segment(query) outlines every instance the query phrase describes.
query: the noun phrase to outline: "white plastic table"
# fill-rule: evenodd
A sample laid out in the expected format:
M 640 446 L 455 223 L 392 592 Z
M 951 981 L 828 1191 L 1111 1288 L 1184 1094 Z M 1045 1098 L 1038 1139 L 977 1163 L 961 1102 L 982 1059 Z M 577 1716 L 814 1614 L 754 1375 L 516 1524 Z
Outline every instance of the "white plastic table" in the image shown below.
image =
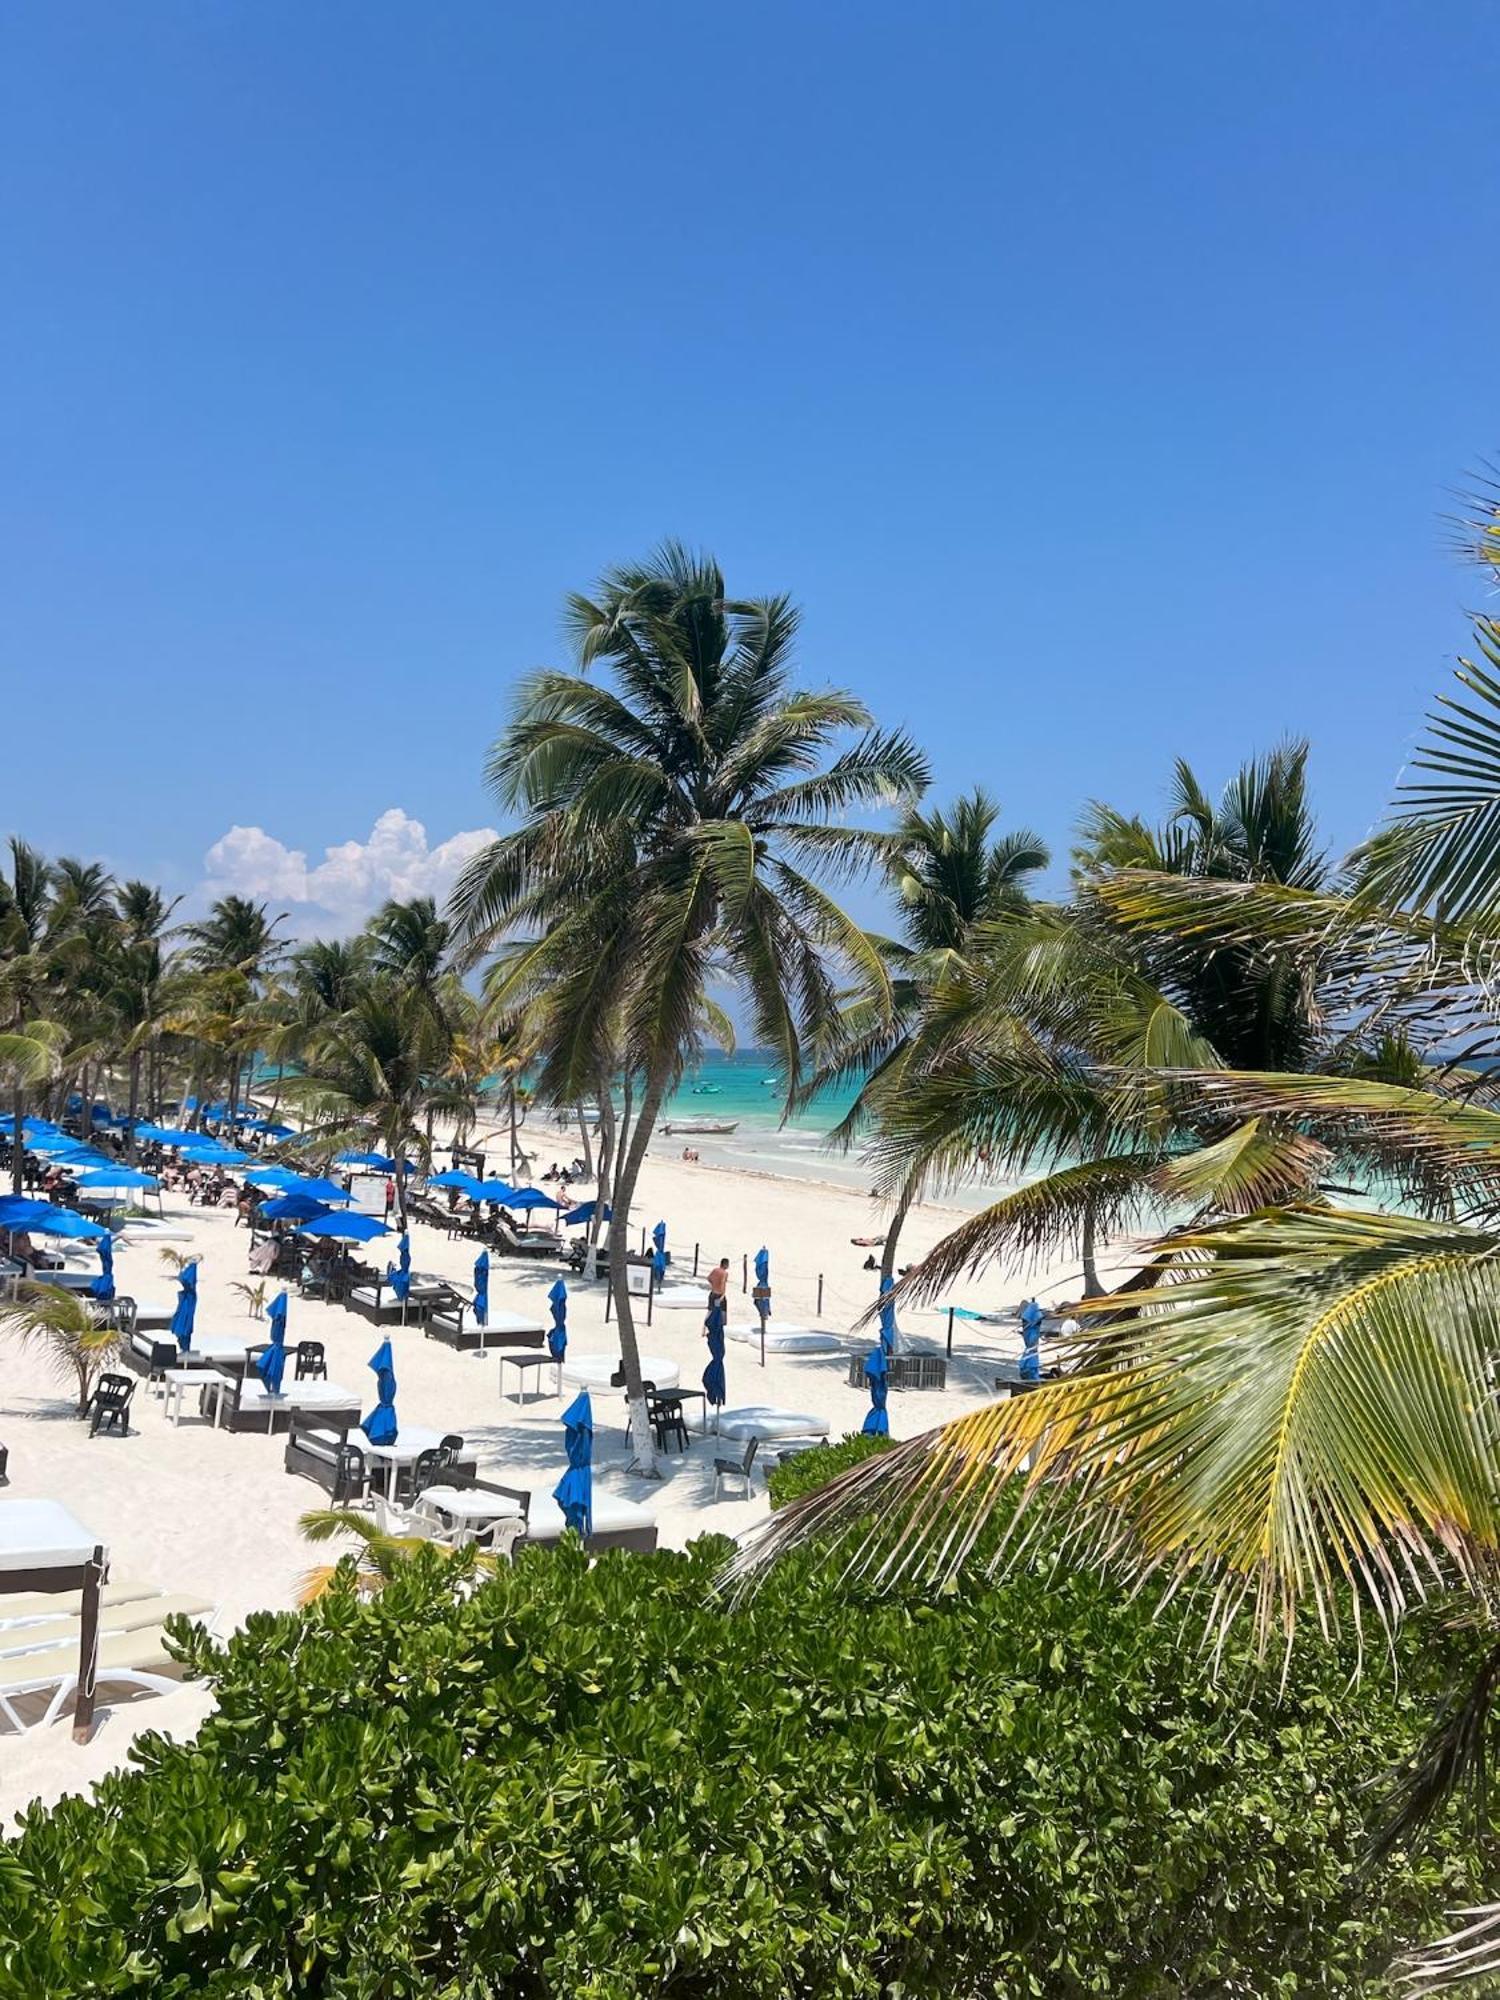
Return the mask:
M 184 1394 L 190 1389 L 211 1392 L 214 1398 L 213 1427 L 219 1428 L 223 1419 L 225 1393 L 233 1388 L 233 1378 L 211 1367 L 167 1370 L 163 1372 L 163 1415 L 176 1427 L 180 1426 Z
M 587 1354 L 573 1355 L 571 1351 L 559 1369 L 561 1382 L 572 1387 L 606 1391 L 613 1386 L 612 1377 L 619 1373 L 622 1365 L 619 1355 Z M 642 1380 L 653 1382 L 658 1389 L 677 1387 L 680 1377 L 679 1365 L 663 1356 L 643 1354 L 640 1358 Z
M 533 1399 L 533 1395 L 527 1393 L 526 1371 L 547 1368 L 558 1370 L 560 1366 L 547 1349 L 517 1348 L 488 1351 L 499 1360 L 499 1393 L 502 1400 L 505 1396 L 505 1377 L 507 1364 L 515 1368 L 521 1377 L 521 1400 L 523 1404 Z M 553 1394 L 558 1393 L 559 1384 L 555 1380 Z M 538 1388 L 534 1393 L 540 1395 L 545 1393 Z
M 459 1529 L 466 1539 L 472 1539 L 496 1521 L 513 1520 L 519 1529 L 525 1524 L 520 1503 L 510 1496 L 440 1485 L 426 1489 L 414 1502 L 416 1512 L 434 1515 L 445 1527 Z
M 387 1499 L 393 1498 L 397 1473 L 402 1467 L 412 1465 L 423 1451 L 434 1449 L 441 1444 L 444 1434 L 424 1426 L 401 1424 L 396 1440 L 390 1443 L 377 1445 L 362 1439 L 360 1448 L 367 1457 L 383 1465 L 386 1470 L 385 1490 Z
M 717 1426 L 720 1436 L 740 1440 L 754 1438 L 763 1443 L 798 1438 L 827 1438 L 830 1427 L 828 1420 L 811 1414 L 793 1412 L 770 1406 L 748 1406 L 722 1412 Z

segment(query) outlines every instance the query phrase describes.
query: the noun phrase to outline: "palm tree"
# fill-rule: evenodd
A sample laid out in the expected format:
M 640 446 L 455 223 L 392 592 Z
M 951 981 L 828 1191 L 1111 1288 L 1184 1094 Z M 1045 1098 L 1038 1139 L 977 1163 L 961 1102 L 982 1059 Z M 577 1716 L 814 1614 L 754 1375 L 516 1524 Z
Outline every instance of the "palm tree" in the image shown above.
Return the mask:
M 167 925 L 179 899 L 168 901 L 156 887 L 139 880 L 129 880 L 115 890 L 113 930 L 104 947 L 104 983 L 115 1032 L 128 1064 L 127 1107 L 127 1145 L 129 1158 L 135 1159 L 135 1125 L 140 1109 L 143 1058 L 156 1047 L 174 1002 L 173 984 L 167 969 L 163 943 Z
M 354 1542 L 356 1586 L 362 1596 L 374 1596 L 399 1575 L 401 1567 L 425 1549 L 435 1560 L 460 1563 L 460 1575 L 493 1570 L 498 1559 L 492 1554 L 474 1548 L 458 1549 L 423 1537 L 394 1535 L 363 1514 L 346 1509 L 334 1508 L 309 1511 L 299 1523 L 303 1535 L 309 1542 L 322 1543 L 348 1535 Z M 298 1602 L 308 1604 L 327 1594 L 338 1574 L 338 1564 L 320 1565 L 305 1573 L 299 1586 Z
M 1207 1578 L 1216 1633 L 1245 1611 L 1267 1646 L 1297 1643 L 1306 1604 L 1326 1630 L 1372 1611 L 1386 1625 L 1432 1594 L 1457 1593 L 1494 1642 L 1474 1683 L 1455 1692 L 1392 1798 L 1388 1841 L 1407 1841 L 1486 1755 L 1500 1712 L 1500 1406 L 1492 1390 L 1500 1339 L 1500 1115 L 1494 1059 L 1500 1045 L 1500 626 L 1484 621 L 1454 696 L 1444 698 L 1388 827 L 1333 876 L 1289 884 L 1268 877 L 1131 868 L 1089 886 L 1127 936 L 1144 937 L 1165 982 L 1182 990 L 1203 958 L 1317 966 L 1311 1071 L 1182 1066 L 1151 1081 L 1187 1118 L 1288 1133 L 1328 1170 L 1386 1188 L 1385 1210 L 1274 1196 L 1249 1214 L 1219 1214 L 1159 1236 L 1132 1290 L 1093 1302 L 1062 1379 L 911 1441 L 778 1520 L 746 1568 L 815 1529 L 856 1540 L 851 1561 L 890 1573 L 947 1574 L 990 1518 L 1024 1524 L 1041 1508 L 1067 1507 L 1080 1554 L 1111 1565 L 1128 1585 Z M 1500 1971 L 1500 1908 L 1424 1961 L 1431 1982 Z M 1302 1049 L 1306 1037 L 1277 1031 L 1267 1044 Z
M 41 1002 L 50 969 L 45 951 L 53 898 L 52 873 L 42 854 L 14 836 L 9 842 L 9 875 L 0 874 L 0 1030 L 20 1038 L 2 1068 L 10 1086 L 10 1102 L 13 1119 L 13 1189 L 18 1195 L 22 1189 L 22 1150 L 19 1142 L 28 1086 L 52 1070 L 37 1052 L 37 1042 L 51 1040 L 55 1049 L 56 1035 L 36 1033 L 45 1016 Z
M 616 1180 L 609 1262 L 634 1439 L 643 1470 L 655 1472 L 626 1274 L 627 1229 L 638 1176 L 664 1097 L 691 1057 L 718 978 L 743 991 L 758 1037 L 776 1050 L 790 1093 L 801 1084 L 803 1039 L 824 1030 L 838 1005 L 832 960 L 841 960 L 889 1006 L 889 979 L 881 954 L 804 868 L 851 868 L 878 856 L 871 833 L 835 823 L 842 814 L 913 801 L 927 781 L 926 762 L 906 735 L 875 731 L 862 704 L 844 692 L 798 689 L 791 676 L 797 614 L 788 599 L 728 600 L 718 565 L 670 543 L 645 562 L 608 573 L 594 598 L 573 597 L 568 608 L 579 671 L 543 671 L 526 682 L 489 762 L 489 783 L 502 808 L 522 814 L 522 826 L 474 859 L 454 893 L 452 917 L 471 954 L 507 937 L 506 965 L 489 982 L 497 1006 L 533 998 L 541 1053 L 537 1087 L 544 1101 L 567 1106 L 587 1100 L 618 1054 L 638 1089 L 638 1107 Z M 845 731 L 863 732 L 837 755 L 832 746 Z
M 288 947 L 276 932 L 286 920 L 285 912 L 271 918 L 266 906 L 233 893 L 215 900 L 206 919 L 183 925 L 182 934 L 187 941 L 186 963 L 207 977 L 210 1000 L 206 1013 L 218 1024 L 219 1032 L 204 1038 L 230 1053 L 226 1093 L 227 1115 L 232 1124 L 240 1098 L 240 1049 L 246 1037 L 229 1026 L 252 1001 L 263 996 L 267 978 Z M 232 979 L 243 981 L 243 998 L 236 1003 Z M 201 1122 L 202 1104 L 195 1115 Z
M 823 1089 L 858 1078 L 860 1087 L 853 1103 L 829 1136 L 829 1144 L 844 1151 L 880 1122 L 883 1103 L 900 1099 L 903 1078 L 924 1021 L 930 1021 L 954 988 L 976 976 L 975 950 L 987 927 L 1028 910 L 1026 878 L 1049 864 L 1048 850 L 1036 835 L 1024 829 L 994 838 L 1000 807 L 979 787 L 945 811 L 909 810 L 882 843 L 885 873 L 898 903 L 905 937 L 881 942 L 889 963 L 891 1003 L 888 1009 L 861 997 L 841 1012 L 816 1074 L 804 1086 L 799 1103 L 810 1103 Z M 903 1177 L 887 1227 L 881 1262 L 882 1281 L 894 1274 L 901 1228 L 921 1188 L 921 1171 Z
M 451 938 L 451 925 L 439 914 L 433 898 L 422 897 L 404 901 L 388 900 L 366 925 L 374 971 L 401 980 L 434 997 L 446 967 Z
M 331 1153 L 342 1146 L 375 1140 L 398 1161 L 395 1177 L 398 1216 L 403 1229 L 407 1219 L 407 1157 L 415 1157 L 424 1169 L 431 1166 L 430 1107 L 447 1102 L 443 1074 L 449 1051 L 448 1030 L 420 992 L 387 976 L 377 976 L 358 992 L 350 1009 L 331 1016 L 307 1039 L 303 1074 L 285 1081 L 286 1094 L 308 1116 L 307 1139 Z
M 77 1413 L 86 1413 L 90 1397 L 101 1373 L 120 1353 L 121 1336 L 117 1329 L 97 1323 L 87 1301 L 75 1294 L 44 1283 L 23 1284 L 18 1300 L 0 1310 L 0 1333 L 8 1334 L 25 1344 L 44 1347 L 58 1374 L 72 1378 L 77 1388 Z

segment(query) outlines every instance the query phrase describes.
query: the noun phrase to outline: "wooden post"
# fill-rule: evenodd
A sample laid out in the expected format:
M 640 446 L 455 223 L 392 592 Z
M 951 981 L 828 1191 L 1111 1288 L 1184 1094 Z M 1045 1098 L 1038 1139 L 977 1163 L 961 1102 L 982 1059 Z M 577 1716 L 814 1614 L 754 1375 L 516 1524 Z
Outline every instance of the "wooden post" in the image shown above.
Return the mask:
M 946 1344 L 947 1357 L 951 1358 L 953 1350 L 954 1327 L 955 1321 L 955 1309 L 951 1304 L 948 1310 L 948 1318 Z
M 693 1268 L 692 1275 L 697 1278 L 699 1271 L 700 1244 L 695 1241 L 693 1257 Z
M 79 1670 L 73 1722 L 73 1740 L 78 1743 L 86 1743 L 93 1732 L 98 1658 L 98 1633 L 102 1585 L 106 1565 L 103 1545 L 95 1545 L 90 1559 L 85 1566 L 81 1600 Z
M 606 1271 L 606 1295 L 604 1313 L 604 1323 L 608 1323 L 611 1317 L 612 1299 L 612 1286 L 608 1281 L 608 1275 Z
M 748 1280 L 748 1253 L 742 1253 L 742 1293 L 749 1291 Z
M 764 1368 L 766 1360 L 766 1330 L 770 1304 L 770 1293 L 767 1287 L 757 1284 L 753 1294 L 755 1309 L 759 1318 L 760 1332 L 760 1364 Z
M 816 1317 L 821 1317 L 823 1310 L 824 1276 L 820 1271 L 817 1282 L 817 1298 Z
M 648 1285 L 647 1298 L 647 1323 L 649 1329 L 653 1322 L 654 1297 L 656 1288 L 654 1282 Z

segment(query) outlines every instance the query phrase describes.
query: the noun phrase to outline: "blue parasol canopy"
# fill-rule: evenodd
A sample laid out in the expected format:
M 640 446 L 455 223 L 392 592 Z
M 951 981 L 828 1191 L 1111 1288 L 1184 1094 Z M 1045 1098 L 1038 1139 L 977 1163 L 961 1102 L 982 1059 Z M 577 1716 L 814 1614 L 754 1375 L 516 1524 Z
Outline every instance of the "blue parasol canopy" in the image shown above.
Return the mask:
M 517 1210 L 530 1211 L 544 1208 L 559 1209 L 561 1204 L 534 1187 L 510 1191 L 503 1205 Z
M 411 1281 L 411 1255 L 409 1234 L 404 1229 L 398 1240 L 398 1264 L 387 1268 L 387 1277 L 395 1297 L 404 1304 L 408 1297 Z
M 584 1389 L 563 1414 L 562 1420 L 565 1426 L 568 1468 L 552 1494 L 563 1512 L 566 1526 L 585 1537 L 592 1532 L 592 1413 L 589 1393 Z
M 112 1239 L 107 1234 L 98 1241 L 98 1252 L 101 1262 L 101 1275 L 92 1282 L 89 1288 L 91 1296 L 103 1302 L 112 1301 L 115 1296 L 113 1250 Z
M 361 1427 L 371 1444 L 382 1445 L 394 1443 L 399 1435 L 395 1404 L 397 1387 L 390 1340 L 386 1339 L 370 1359 L 369 1366 L 375 1372 L 377 1381 L 377 1403 L 375 1409 L 365 1418 Z
M 286 1324 L 288 1308 L 288 1294 L 283 1290 L 272 1301 L 268 1309 L 267 1316 L 270 1331 L 270 1345 L 256 1362 L 257 1370 L 268 1392 L 274 1396 L 280 1393 L 286 1359 Z
M 702 1383 L 708 1402 L 717 1408 L 722 1407 L 728 1398 L 724 1363 L 726 1350 L 724 1309 L 721 1301 L 715 1296 L 710 1305 L 705 1324 L 705 1333 L 711 1358 L 702 1375 Z
M 597 1198 L 574 1205 L 564 1216 L 565 1227 L 585 1225 L 591 1221 L 598 1206 Z M 603 1209 L 603 1218 L 606 1222 L 612 1220 L 612 1208 L 606 1203 Z
M 245 1178 L 248 1183 L 257 1187 L 270 1187 L 283 1191 L 299 1186 L 305 1176 L 288 1167 L 272 1165 L 255 1167 L 246 1173 Z
M 180 1158 L 190 1164 L 205 1165 L 237 1166 L 248 1163 L 250 1156 L 239 1149 L 211 1144 L 194 1144 L 180 1148 Z
M 866 1360 L 865 1370 L 872 1406 L 863 1423 L 862 1431 L 865 1435 L 889 1435 L 889 1420 L 887 1411 L 888 1367 L 886 1352 L 883 1346 L 878 1346 L 871 1351 Z
M 326 1217 L 330 1213 L 326 1204 L 300 1193 L 291 1192 L 274 1196 L 261 1204 L 260 1211 L 262 1217 L 272 1220 L 311 1221 Z
M 99 1189 L 159 1189 L 159 1182 L 156 1177 L 141 1170 L 115 1165 L 90 1169 L 76 1178 L 80 1190 Z
M 49 1202 L 28 1197 L 0 1197 L 0 1229 L 79 1240 L 97 1240 L 110 1234 L 104 1226 L 72 1211 Z
M 351 1151 L 342 1153 L 336 1157 L 335 1164 L 342 1166 L 356 1167 L 387 1173 L 393 1172 L 396 1165 L 395 1160 L 380 1153 Z
M 560 1276 L 549 1290 L 548 1297 L 554 1323 L 547 1336 L 549 1351 L 555 1361 L 560 1362 L 565 1358 L 567 1346 L 567 1286 Z
M 471 1191 L 482 1184 L 471 1174 L 462 1170 L 450 1169 L 440 1174 L 428 1176 L 425 1184 L 429 1187 L 448 1188 L 452 1187 Z
M 302 1194 L 330 1206 L 343 1206 L 349 1202 L 350 1196 L 339 1184 L 326 1177 L 298 1176 L 282 1184 L 285 1192 Z
M 367 1242 L 378 1236 L 389 1233 L 385 1225 L 374 1218 L 357 1213 L 331 1214 L 300 1223 L 296 1232 L 306 1237 L 357 1242 Z
M 514 1204 L 518 1192 L 502 1179 L 474 1179 L 467 1191 L 477 1200 L 504 1205 Z
M 170 1331 L 175 1336 L 182 1351 L 186 1352 L 191 1348 L 197 1304 L 198 1262 L 194 1259 L 185 1264 L 178 1273 L 179 1297 L 170 1325 Z
M 473 1268 L 474 1293 L 472 1307 L 475 1322 L 481 1329 L 487 1326 L 489 1301 L 488 1292 L 490 1269 L 490 1259 L 488 1251 L 481 1251 L 475 1261 Z

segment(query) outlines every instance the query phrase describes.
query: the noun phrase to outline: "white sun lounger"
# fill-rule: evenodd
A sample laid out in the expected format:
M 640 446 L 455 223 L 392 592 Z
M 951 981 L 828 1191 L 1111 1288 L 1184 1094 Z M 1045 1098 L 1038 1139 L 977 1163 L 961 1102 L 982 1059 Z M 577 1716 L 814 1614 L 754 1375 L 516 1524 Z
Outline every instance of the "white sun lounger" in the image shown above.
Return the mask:
M 210 1621 L 216 1607 L 201 1599 L 184 1595 L 171 1596 L 152 1593 L 123 1604 L 102 1606 L 99 1629 L 102 1639 L 162 1626 L 169 1616 L 180 1615 Z M 47 1647 L 72 1643 L 76 1656 L 79 1627 L 79 1614 L 60 1609 L 61 1615 L 0 1629 L 0 1672 L 9 1667 L 15 1660 Z
M 57 1593 L 37 1592 L 0 1594 L 0 1640 L 13 1627 L 65 1614 L 77 1616 L 81 1605 L 81 1593 L 63 1591 Z M 100 1594 L 101 1607 L 108 1610 L 160 1595 L 156 1586 L 126 1582 L 111 1582 L 104 1585 Z
M 0 1661 L 0 1712 L 18 1733 L 30 1727 L 15 1704 L 25 1696 L 50 1692 L 50 1699 L 38 1727 L 55 1721 L 78 1686 L 79 1652 L 77 1640 Z M 97 1655 L 96 1685 L 121 1685 L 144 1691 L 164 1693 L 179 1684 L 179 1669 L 165 1650 L 165 1633 L 158 1627 L 101 1637 Z

